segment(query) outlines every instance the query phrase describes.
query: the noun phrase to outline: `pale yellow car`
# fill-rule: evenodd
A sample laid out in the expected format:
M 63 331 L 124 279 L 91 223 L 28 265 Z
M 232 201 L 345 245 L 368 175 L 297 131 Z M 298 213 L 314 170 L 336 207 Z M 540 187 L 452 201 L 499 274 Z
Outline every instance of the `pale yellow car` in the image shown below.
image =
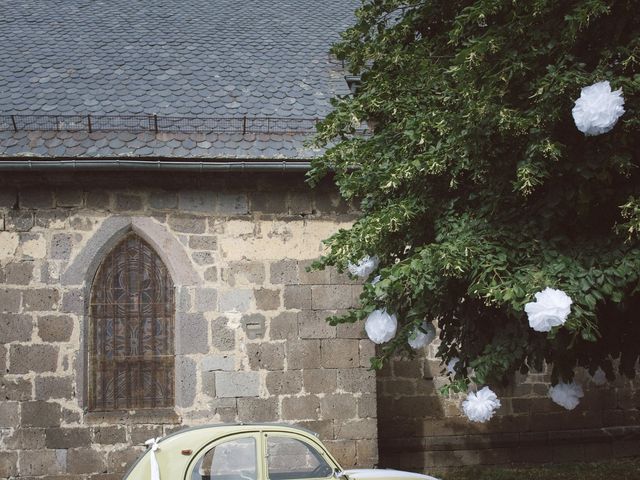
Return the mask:
M 217 425 L 189 428 L 159 439 L 152 439 L 146 443 L 151 447 L 133 464 L 125 476 L 124 480 L 308 480 L 312 479 L 377 480 L 402 480 L 407 479 L 438 480 L 430 476 L 396 470 L 376 469 L 361 469 L 343 470 L 313 432 L 300 428 L 283 425 L 264 424 L 260 425 Z

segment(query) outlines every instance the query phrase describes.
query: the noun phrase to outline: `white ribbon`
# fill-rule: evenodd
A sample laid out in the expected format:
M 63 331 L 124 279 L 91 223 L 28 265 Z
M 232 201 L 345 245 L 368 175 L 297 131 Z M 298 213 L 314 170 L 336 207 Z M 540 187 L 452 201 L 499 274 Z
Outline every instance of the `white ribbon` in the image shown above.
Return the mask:
M 156 456 L 156 451 L 159 450 L 158 441 L 159 443 L 161 437 L 151 438 L 144 443 L 150 448 L 151 452 L 151 480 L 160 480 L 160 476 L 159 467 Z

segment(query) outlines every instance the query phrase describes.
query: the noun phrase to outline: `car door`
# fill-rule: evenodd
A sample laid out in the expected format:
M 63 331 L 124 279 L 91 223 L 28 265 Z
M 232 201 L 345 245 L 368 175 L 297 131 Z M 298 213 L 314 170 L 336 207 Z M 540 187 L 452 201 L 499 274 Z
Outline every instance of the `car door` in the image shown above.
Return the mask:
M 185 480 L 264 480 L 259 433 L 254 433 L 244 433 L 226 436 L 209 443 L 198 452 L 190 463 L 185 476 Z
M 282 432 L 263 432 L 264 469 L 266 474 L 266 480 L 319 480 L 331 478 L 333 474 L 339 467 L 322 446 L 300 435 Z

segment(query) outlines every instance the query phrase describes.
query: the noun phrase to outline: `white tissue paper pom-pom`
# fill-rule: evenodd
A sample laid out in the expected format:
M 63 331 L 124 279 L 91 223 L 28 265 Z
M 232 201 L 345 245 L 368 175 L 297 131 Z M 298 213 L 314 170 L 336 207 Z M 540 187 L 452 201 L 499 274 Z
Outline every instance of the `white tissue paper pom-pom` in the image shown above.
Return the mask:
M 365 256 L 355 265 L 349 262 L 348 267 L 349 272 L 353 275 L 358 277 L 365 278 L 369 276 L 377 267 L 379 263 L 378 257 L 374 256 L 373 257 Z
M 598 368 L 594 373 L 591 378 L 591 380 L 595 385 L 600 386 L 607 384 L 607 380 L 605 372 L 599 367 Z
M 372 284 L 370 285 L 376 285 L 381 279 L 381 275 L 376 275 L 372 280 L 370 283 Z
M 618 120 L 625 112 L 623 107 L 624 101 L 621 89 L 612 92 L 611 87 L 608 81 L 599 82 L 587 87 L 582 88 L 580 97 L 576 101 L 572 113 L 577 128 L 586 135 L 593 136 L 609 132 L 614 127 Z
M 455 368 L 456 364 L 461 360 L 457 357 L 452 357 L 454 358 L 451 358 L 447 365 L 446 370 L 448 374 L 455 374 Z
M 365 330 L 368 336 L 374 343 L 379 344 L 387 342 L 395 336 L 397 328 L 397 319 L 395 315 L 390 315 L 384 310 L 374 310 L 368 317 L 365 323 Z
M 532 329 L 539 332 L 546 332 L 550 331 L 552 327 L 563 325 L 571 311 L 570 307 L 572 300 L 564 291 L 548 288 L 535 294 L 536 301 L 527 303 L 524 309 L 528 316 L 529 324 Z
M 578 384 L 574 382 L 568 384 L 561 382 L 549 389 L 549 395 L 554 402 L 568 410 L 573 410 L 579 403 L 584 394 L 582 387 Z
M 409 335 L 408 340 L 409 345 L 414 349 L 418 349 L 424 347 L 429 344 L 435 339 L 436 335 L 436 330 L 432 323 L 423 322 L 422 327 L 415 327 L 411 334 Z
M 500 401 L 492 390 L 485 386 L 476 393 L 470 392 L 466 399 L 462 404 L 462 408 L 465 415 L 470 421 L 483 423 L 491 419 L 495 412 L 501 405 Z

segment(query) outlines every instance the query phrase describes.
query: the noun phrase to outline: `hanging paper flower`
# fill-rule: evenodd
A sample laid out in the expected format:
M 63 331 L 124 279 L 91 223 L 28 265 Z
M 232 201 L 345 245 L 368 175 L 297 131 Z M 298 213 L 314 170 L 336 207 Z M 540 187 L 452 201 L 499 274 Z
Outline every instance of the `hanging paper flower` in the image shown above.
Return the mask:
M 348 267 L 349 272 L 353 275 L 358 277 L 365 278 L 369 276 L 377 267 L 379 263 L 379 259 L 375 256 L 371 257 L 369 256 L 365 256 L 355 265 L 349 262 Z
M 584 394 L 582 387 L 575 382 L 569 383 L 569 384 L 561 382 L 549 389 L 549 395 L 554 402 L 568 410 L 573 410 L 579 403 Z
M 455 374 L 455 368 L 456 364 L 461 360 L 457 357 L 452 357 L 449 361 L 446 368 L 448 374 Z
M 411 334 L 409 335 L 408 340 L 409 345 L 414 349 L 418 349 L 424 347 L 429 344 L 434 340 L 436 336 L 436 332 L 435 328 L 432 324 L 425 321 L 422 323 L 421 327 L 415 327 Z
M 491 419 L 495 412 L 502 404 L 495 394 L 489 387 L 485 386 L 476 393 L 470 392 L 462 404 L 462 408 L 465 415 L 470 421 L 483 423 Z
M 612 92 L 611 87 L 608 81 L 602 81 L 587 87 L 582 88 L 580 97 L 575 103 L 572 113 L 577 128 L 586 135 L 593 136 L 609 132 L 614 127 L 618 120 L 624 113 L 624 100 L 621 89 Z
M 607 384 L 607 380 L 605 372 L 599 367 L 598 368 L 594 373 L 591 378 L 591 380 L 595 385 L 600 386 Z
M 571 298 L 563 291 L 550 288 L 546 289 L 535 294 L 536 302 L 531 302 L 526 304 L 524 309 L 528 316 L 529 324 L 532 329 L 539 332 L 549 332 L 553 326 L 559 326 L 564 324 L 570 312 Z
M 384 310 L 374 310 L 368 317 L 365 323 L 365 330 L 370 339 L 375 343 L 379 344 L 387 342 L 395 336 L 397 329 L 397 319 L 395 315 L 390 315 Z

